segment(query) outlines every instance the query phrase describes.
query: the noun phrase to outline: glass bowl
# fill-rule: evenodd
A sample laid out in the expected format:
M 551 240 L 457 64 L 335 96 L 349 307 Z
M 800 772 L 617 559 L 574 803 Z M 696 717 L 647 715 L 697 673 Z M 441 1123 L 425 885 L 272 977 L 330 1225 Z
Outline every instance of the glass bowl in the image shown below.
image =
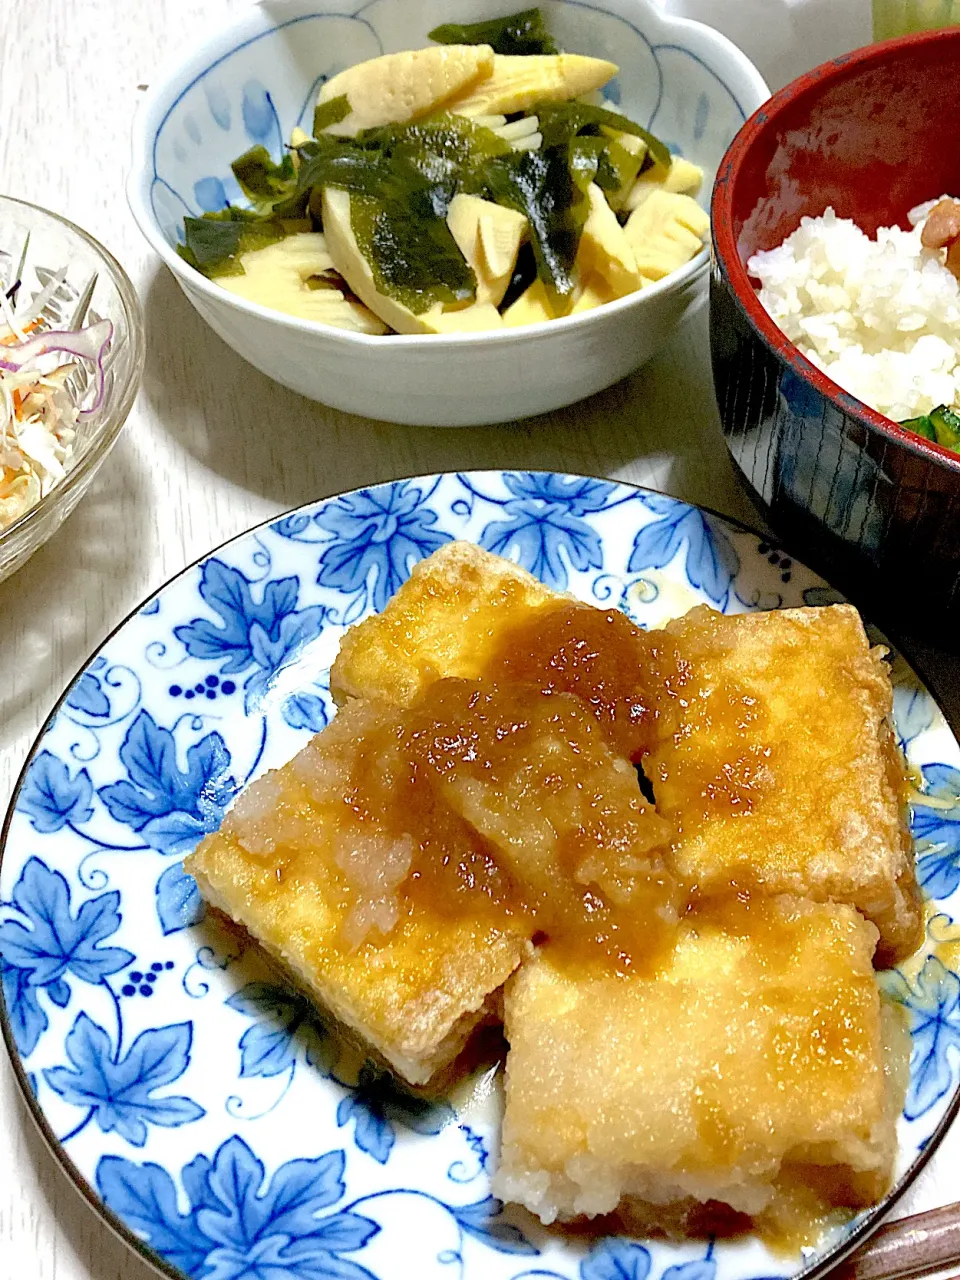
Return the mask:
M 59 215 L 12 197 L 0 196 L 0 274 L 5 292 L 20 272 L 20 299 L 36 296 L 65 267 L 64 279 L 53 292 L 42 313 L 45 328 L 68 328 L 106 318 L 114 328 L 103 362 L 105 378 L 102 400 L 95 410 L 79 420 L 66 476 L 22 515 L 0 531 L 0 581 L 11 575 L 56 531 L 78 503 L 115 442 L 132 406 L 142 375 L 145 348 L 142 310 L 132 283 L 116 259 L 90 235 Z M 82 363 L 65 383 L 76 408 L 89 410 L 96 400 L 96 386 L 91 367 Z

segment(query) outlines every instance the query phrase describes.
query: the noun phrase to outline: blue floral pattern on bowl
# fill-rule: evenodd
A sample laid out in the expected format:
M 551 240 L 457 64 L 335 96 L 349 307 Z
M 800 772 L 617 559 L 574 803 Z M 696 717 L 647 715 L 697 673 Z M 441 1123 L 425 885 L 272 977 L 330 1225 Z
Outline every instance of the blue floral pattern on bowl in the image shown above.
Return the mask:
M 32 751 L 8 818 L 0 874 L 0 970 L 4 1032 L 31 1106 L 73 1179 L 86 1185 L 124 1232 L 175 1273 L 201 1280 L 392 1280 L 406 1275 L 482 1280 L 751 1280 L 799 1272 L 751 1239 L 706 1245 L 563 1237 L 493 1199 L 488 1184 L 497 1148 L 497 1089 L 479 1090 L 472 1104 L 416 1097 L 367 1063 L 350 1062 L 336 1033 L 301 994 L 285 988 L 246 940 L 209 917 L 181 861 L 251 777 L 289 758 L 332 716 L 328 671 L 345 628 L 382 606 L 417 561 L 450 539 L 463 537 L 519 561 L 551 585 L 599 605 L 616 605 L 649 627 L 704 601 L 727 612 L 829 602 L 839 597 L 810 571 L 752 533 L 667 496 L 598 479 L 542 473 L 486 472 L 401 480 L 314 503 L 241 536 L 171 582 L 127 620 L 73 682 Z M 933 701 L 902 658 L 894 658 L 896 732 L 922 784 L 912 809 L 920 879 L 932 903 L 926 948 L 883 981 L 905 1011 L 913 1038 L 910 1084 L 900 1125 L 899 1179 L 929 1151 L 957 1103 L 960 1042 L 960 748 Z
M 323 82 L 345 67 L 390 51 L 428 45 L 428 31 L 441 22 L 476 16 L 475 8 L 436 0 L 350 0 L 337 12 L 322 12 L 307 0 L 292 0 L 275 22 L 261 10 L 235 45 L 195 73 L 163 115 L 154 133 L 148 174 L 149 200 L 156 222 L 170 245 L 178 243 L 184 214 L 197 215 L 243 199 L 229 163 L 252 145 L 263 145 L 278 158 L 295 125 L 311 129 L 314 100 Z M 699 160 L 721 156 L 747 114 L 738 94 L 710 64 L 688 29 L 637 3 L 590 4 L 585 0 L 554 0 L 546 9 L 550 28 L 564 48 L 616 60 L 621 71 L 606 93 L 621 109 L 659 134 L 672 149 Z M 708 193 L 714 174 L 710 170 L 704 188 Z

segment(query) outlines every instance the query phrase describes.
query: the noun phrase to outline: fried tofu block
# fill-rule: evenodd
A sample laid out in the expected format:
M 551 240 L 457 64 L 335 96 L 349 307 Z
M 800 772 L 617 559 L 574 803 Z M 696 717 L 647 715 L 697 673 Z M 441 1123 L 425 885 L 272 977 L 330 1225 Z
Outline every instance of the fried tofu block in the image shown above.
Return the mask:
M 378 697 L 405 706 L 440 678 L 455 677 L 531 683 L 556 693 L 571 692 L 592 710 L 614 749 L 636 762 L 646 751 L 653 718 L 653 700 L 650 679 L 657 671 L 649 656 L 651 648 L 663 649 L 663 642 L 633 625 L 619 609 L 599 609 L 553 591 L 512 562 L 464 542 L 452 542 L 419 563 L 382 613 L 368 618 L 346 632 L 331 673 L 331 689 L 339 704 L 352 697 Z
M 477 678 L 504 628 L 563 598 L 516 564 L 463 541 L 450 542 L 413 567 L 410 577 L 391 598 L 384 610 L 347 630 L 331 672 L 330 689 L 339 705 L 349 697 L 380 697 L 404 706 L 431 682 L 442 677 Z
M 877 964 L 887 965 L 912 952 L 920 941 L 921 911 L 907 822 L 904 766 L 891 728 L 892 688 L 879 649 L 871 650 L 857 610 L 847 605 L 723 616 L 703 606 L 668 624 L 664 632 L 678 646 L 659 673 L 658 718 L 654 744 L 644 763 L 661 815 L 678 823 L 680 833 L 674 853 L 676 871 L 704 895 L 739 888 L 846 902 L 858 908 L 880 931 Z
M 398 892 L 415 855 L 412 839 L 374 824 L 354 825 L 345 798 L 358 743 L 383 711 L 358 702 L 342 710 L 331 725 L 288 764 L 261 777 L 242 794 L 216 833 L 206 838 L 184 864 L 208 902 L 245 927 L 319 1003 L 354 1031 L 411 1084 L 423 1084 L 454 1059 L 471 1033 L 498 1000 L 498 991 L 526 951 L 527 924 L 486 908 L 481 894 L 474 909 L 449 916 L 423 908 L 411 910 Z M 451 847 L 459 832 L 447 836 Z
M 654 1217 L 669 1220 L 673 1209 L 714 1202 L 767 1221 L 792 1200 L 798 1180 L 813 1188 L 821 1210 L 872 1203 L 889 1185 L 896 1146 L 895 1123 L 902 1100 L 909 1039 L 881 1000 L 871 961 L 877 930 L 849 906 L 761 896 L 747 902 L 714 903 L 686 918 L 652 974 L 588 977 L 552 962 L 548 948 L 511 978 L 505 994 L 505 1030 L 509 1045 L 501 1159 L 493 1184 L 495 1195 L 526 1206 L 544 1221 L 605 1214 L 630 1203 L 658 1206 Z

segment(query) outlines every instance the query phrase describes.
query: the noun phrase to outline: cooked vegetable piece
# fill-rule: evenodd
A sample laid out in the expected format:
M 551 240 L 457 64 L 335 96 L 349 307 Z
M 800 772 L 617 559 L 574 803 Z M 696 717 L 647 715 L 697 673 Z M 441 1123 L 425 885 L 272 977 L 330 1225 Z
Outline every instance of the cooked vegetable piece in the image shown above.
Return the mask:
M 318 101 L 314 109 L 313 126 L 313 134 L 316 138 L 323 132 L 342 122 L 351 113 L 351 105 L 345 92 L 338 96 Z M 292 135 L 291 139 L 292 145 L 298 145 Z M 303 131 L 294 130 L 294 134 Z
M 631 212 L 640 206 L 653 190 L 663 190 L 668 192 L 695 196 L 701 188 L 704 172 L 696 165 L 678 156 L 671 156 L 668 167 L 657 163 L 640 172 L 626 198 L 624 207 Z
M 554 320 L 568 314 L 571 298 L 560 296 L 547 288 L 541 279 L 536 279 L 503 313 L 503 324 L 509 327 L 514 327 Z
M 593 182 L 588 189 L 589 213 L 583 227 L 577 261 L 583 275 L 593 274 L 603 280 L 612 294 L 617 297 L 636 291 L 648 282 L 639 271 L 635 254 L 625 231 L 610 208 L 600 187 Z
M 555 54 L 560 51 L 546 29 L 541 11 L 537 8 L 531 8 L 506 17 L 467 24 L 442 24 L 429 32 L 429 39 L 441 44 L 489 44 L 498 55 L 516 55 Z
M 318 109 L 345 95 L 351 109 L 349 114 L 323 128 L 322 132 L 338 136 L 353 136 L 366 128 L 406 122 L 438 110 L 450 100 L 467 92 L 478 82 L 489 77 L 495 64 L 493 50 L 487 45 L 441 45 L 423 49 L 386 54 L 345 69 L 322 85 L 318 98 Z
M 643 140 L 633 135 L 621 133 L 609 139 L 598 159 L 597 183 L 603 191 L 610 207 L 617 213 L 623 208 L 647 154 L 647 147 Z
M 443 219 L 432 219 L 431 224 L 439 223 L 459 263 L 465 284 L 459 291 L 436 287 L 437 276 L 422 259 L 398 257 L 396 239 L 391 240 L 391 231 L 396 230 L 382 215 L 382 208 L 376 199 L 328 186 L 322 194 L 322 213 L 327 245 L 334 264 L 354 294 L 391 327 L 401 333 L 437 332 L 435 321 L 447 303 L 469 303 L 473 296 L 472 274 Z M 370 249 L 370 241 L 382 229 L 387 244 L 378 244 L 378 260 L 374 262 Z M 416 280 L 424 286 L 418 289 L 409 276 L 404 276 L 404 265 L 412 267 L 416 265 Z M 380 269 L 386 263 L 393 277 L 386 280 Z M 423 250 L 428 255 L 433 246 L 428 243 Z M 420 235 L 422 229 L 414 228 L 414 235 Z
M 960 415 L 948 407 L 942 405 L 932 411 L 930 415 L 930 421 L 935 433 L 936 442 L 949 449 L 956 451 L 960 450 Z
M 296 171 L 292 155 L 287 151 L 279 163 L 274 161 L 265 147 L 257 144 L 231 163 L 232 172 L 245 195 L 256 205 L 267 204 L 272 208 L 273 204 L 292 195 L 296 186 Z
M 604 60 L 573 54 L 518 56 L 503 56 L 494 54 L 492 73 L 456 97 L 451 97 L 445 104 L 446 108 L 465 115 L 504 114 L 526 111 L 539 102 L 553 103 L 578 97 L 601 87 L 618 72 L 616 64 Z
M 936 441 L 936 434 L 929 415 L 923 415 L 915 418 L 902 421 L 899 425 L 906 429 L 911 431 L 932 441 Z
M 484 186 L 493 200 L 525 215 L 530 226 L 539 279 L 558 295 L 567 296 L 573 291 L 575 280 L 573 272 L 580 232 L 588 211 L 585 188 L 578 185 L 563 149 L 554 147 L 530 152 L 516 153 L 491 159 L 482 170 Z
M 571 309 L 570 314 L 578 314 L 595 308 L 615 300 L 618 296 L 610 287 L 606 280 L 595 274 L 587 274 L 582 283 L 579 296 Z
M 285 223 L 277 218 L 260 216 L 255 212 L 232 207 L 216 213 L 209 213 L 200 218 L 184 217 L 185 244 L 177 246 L 177 253 L 208 277 L 243 273 L 240 259 L 242 254 L 282 239 L 291 230 L 309 229 L 309 225 Z
M 444 220 L 458 184 L 481 170 L 490 158 L 516 156 L 508 141 L 467 119 L 442 113 L 426 120 L 368 130 L 355 139 L 322 138 L 304 148 L 299 180 L 306 189 L 338 188 L 359 197 L 351 206 L 352 231 L 361 252 L 369 262 L 377 292 L 393 298 L 414 314 L 421 314 L 437 303 L 459 306 L 475 299 L 476 279 Z
M 621 114 L 591 103 L 577 102 L 555 102 L 545 101 L 535 106 L 545 147 L 567 141 L 588 127 L 604 128 L 639 138 L 644 142 L 654 162 L 669 168 L 671 157 L 668 148 L 653 134 Z M 450 110 L 460 109 L 454 103 Z
M 388 328 L 380 319 L 355 299 L 345 295 L 342 280 L 334 269 L 324 236 L 319 233 L 303 233 L 287 237 L 263 248 L 244 253 L 241 258 L 243 274 L 220 279 L 222 287 L 239 296 L 298 318 L 313 320 L 361 332 L 383 335 Z
M 651 280 L 659 279 L 692 259 L 703 249 L 703 237 L 709 229 L 709 217 L 691 197 L 657 188 L 630 216 L 624 229 L 635 254 L 638 270 Z
M 522 238 L 526 230 L 527 221 L 523 214 L 474 195 L 459 192 L 452 201 L 447 212 L 447 224 L 460 250 L 476 277 L 476 300 L 478 304 L 490 303 L 495 307 L 500 304 L 511 280 Z
M 478 302 L 458 310 L 442 310 L 438 313 L 434 309 L 423 318 L 429 327 L 428 331 L 436 333 L 447 333 L 470 332 L 503 328 L 503 320 L 497 308 L 491 302 Z

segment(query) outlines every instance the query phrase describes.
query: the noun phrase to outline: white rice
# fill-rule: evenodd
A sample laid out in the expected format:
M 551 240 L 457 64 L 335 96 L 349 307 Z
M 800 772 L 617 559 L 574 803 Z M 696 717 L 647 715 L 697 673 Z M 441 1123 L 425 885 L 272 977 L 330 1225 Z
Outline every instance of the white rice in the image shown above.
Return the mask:
M 837 218 L 831 206 L 818 218 L 803 217 L 800 227 L 775 249 L 756 253 L 747 264 L 749 273 L 761 281 L 759 299 L 772 318 L 808 359 L 851 394 L 897 422 L 928 413 L 939 405 L 960 405 L 960 285 L 943 264 L 946 250 L 926 250 L 919 242 L 923 223 L 936 199 L 912 209 L 908 216 L 913 229 L 881 228 L 873 241 L 851 220 Z

